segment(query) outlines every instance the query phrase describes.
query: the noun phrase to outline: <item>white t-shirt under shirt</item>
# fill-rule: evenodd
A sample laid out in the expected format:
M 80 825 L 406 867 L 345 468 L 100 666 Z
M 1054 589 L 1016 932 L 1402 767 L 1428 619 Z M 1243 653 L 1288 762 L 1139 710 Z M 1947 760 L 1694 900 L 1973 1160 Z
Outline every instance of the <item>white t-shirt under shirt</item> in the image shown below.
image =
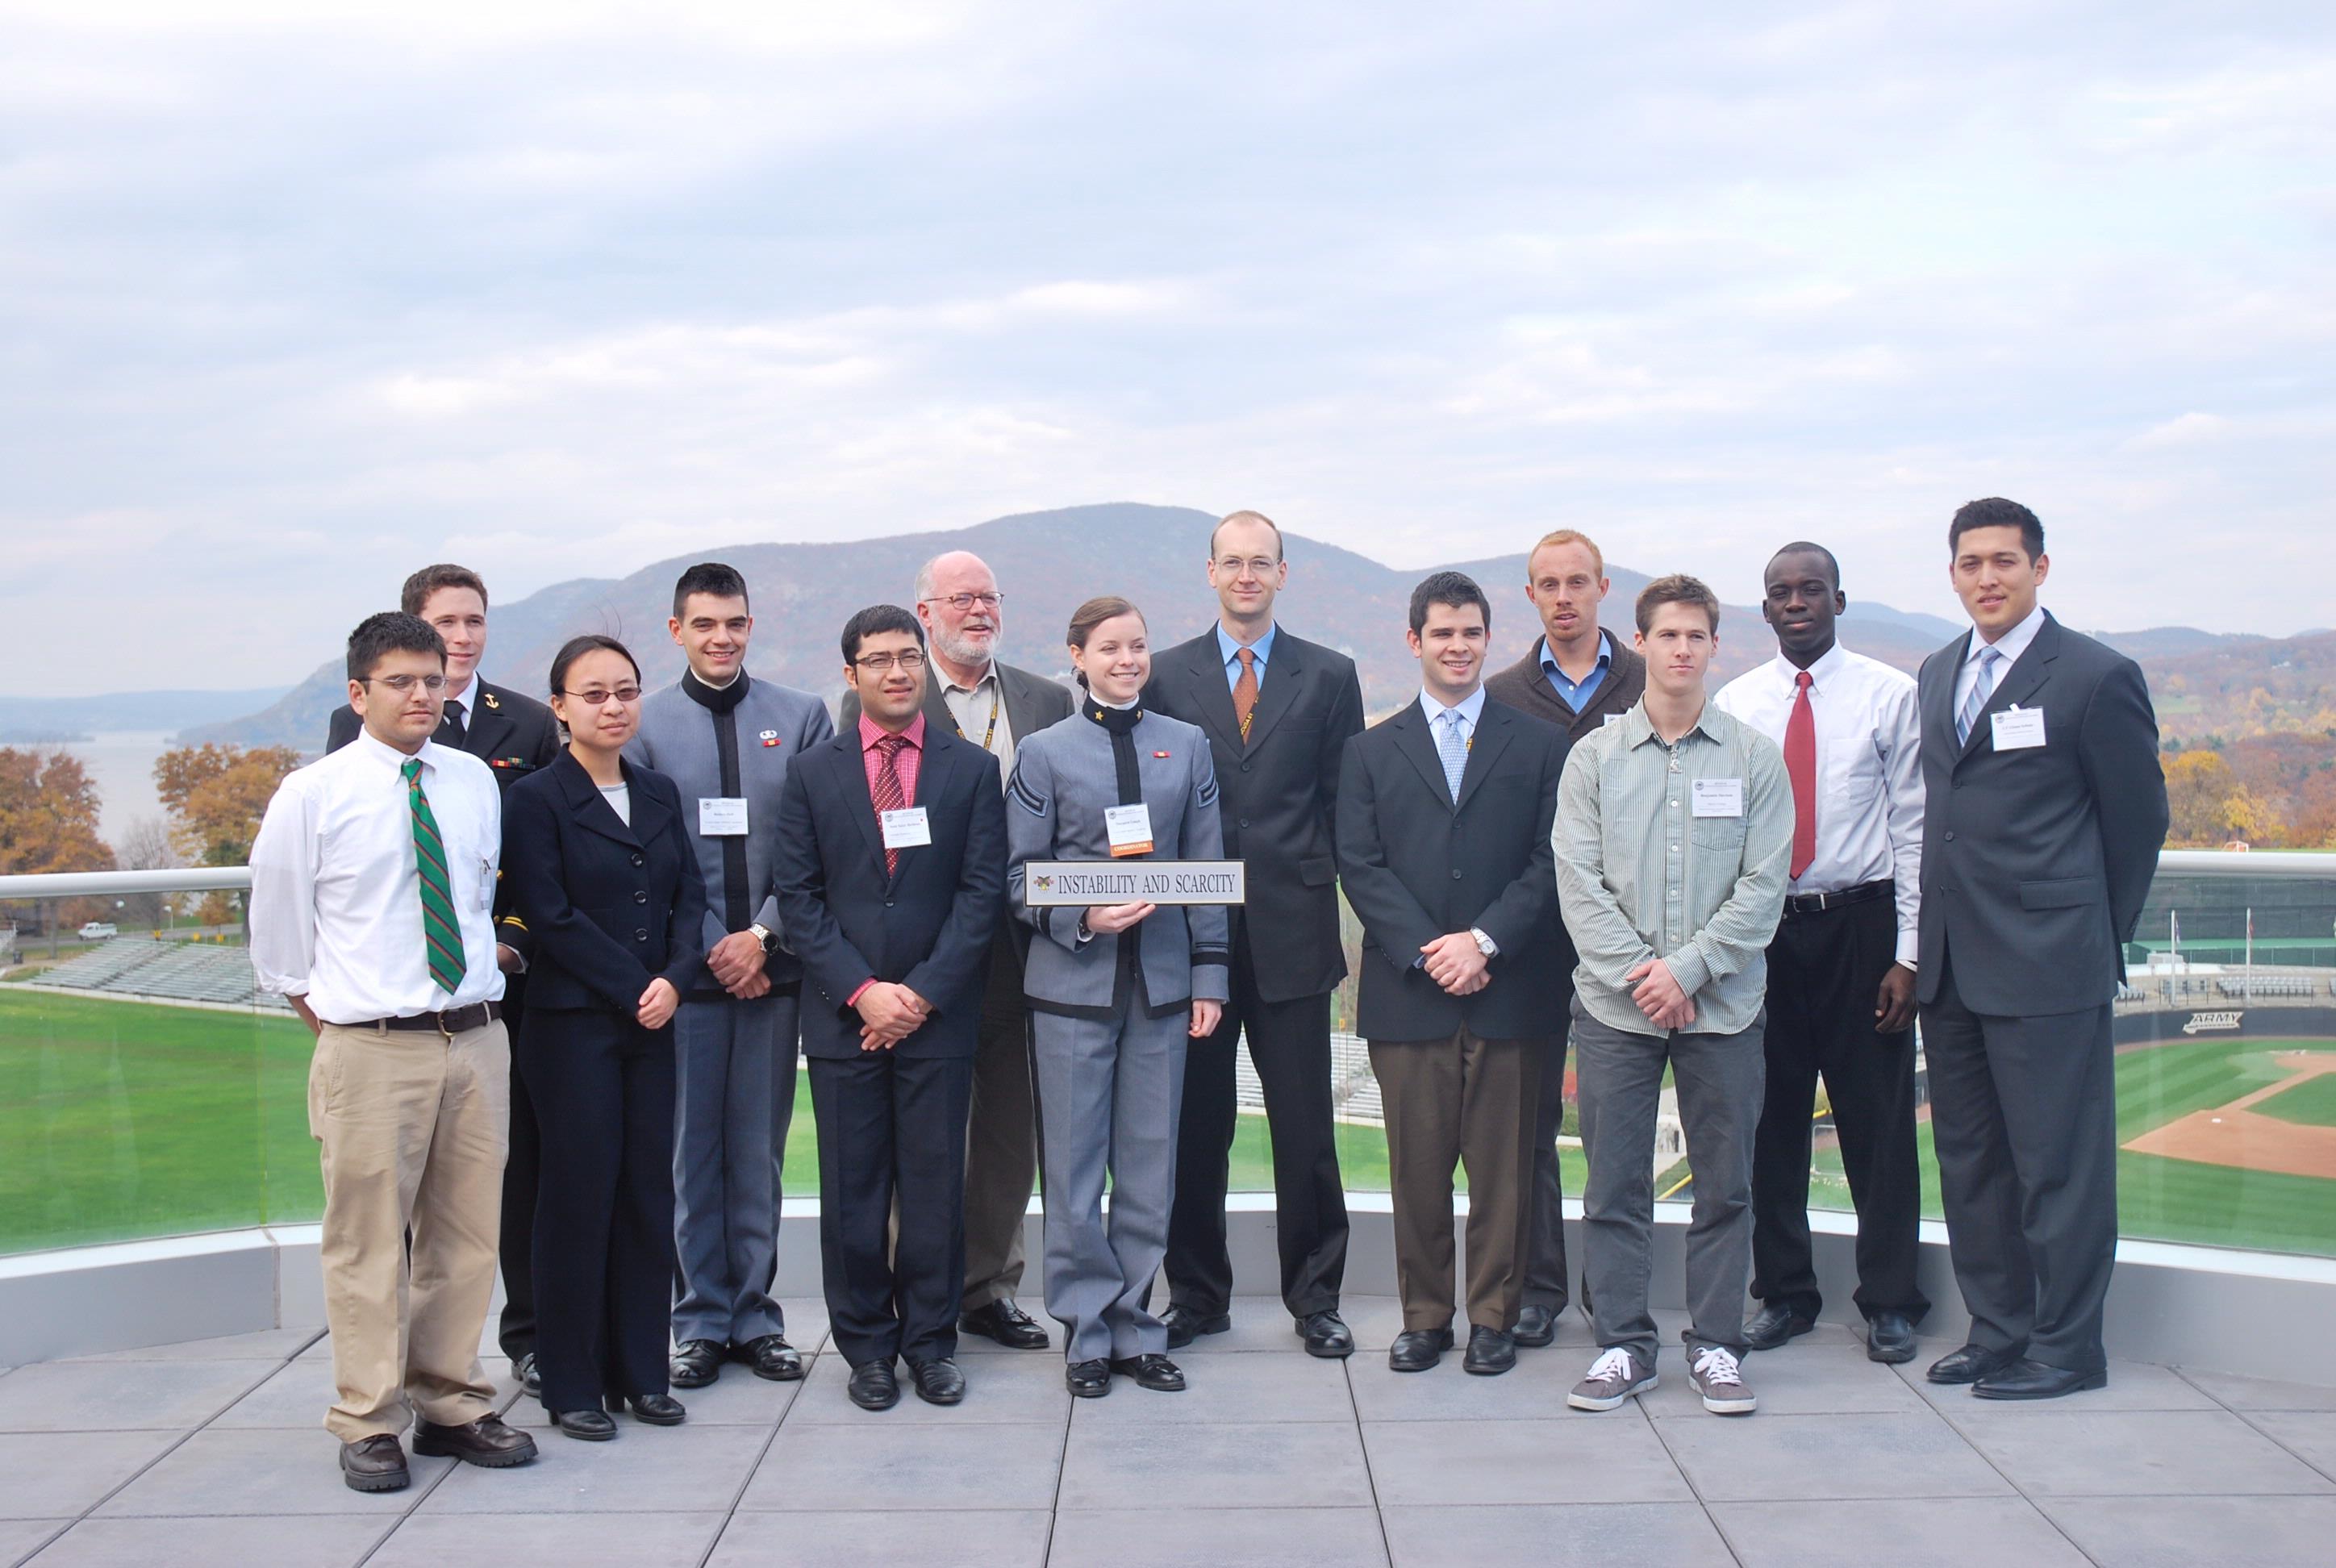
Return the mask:
M 621 783 L 614 785 L 598 786 L 601 794 L 621 821 L 630 826 L 629 785 Z

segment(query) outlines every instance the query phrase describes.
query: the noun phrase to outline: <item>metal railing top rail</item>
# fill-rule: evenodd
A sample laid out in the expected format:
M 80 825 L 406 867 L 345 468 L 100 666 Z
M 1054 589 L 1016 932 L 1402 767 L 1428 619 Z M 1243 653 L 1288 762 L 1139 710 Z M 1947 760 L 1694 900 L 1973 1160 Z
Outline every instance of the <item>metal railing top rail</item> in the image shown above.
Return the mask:
M 0 901 L 63 898 L 117 896 L 123 894 L 249 890 L 251 878 L 248 867 L 229 866 L 103 872 L 0 875 Z M 2158 873 L 2213 877 L 2336 880 L 2336 855 L 2289 851 L 2170 850 L 2160 852 Z

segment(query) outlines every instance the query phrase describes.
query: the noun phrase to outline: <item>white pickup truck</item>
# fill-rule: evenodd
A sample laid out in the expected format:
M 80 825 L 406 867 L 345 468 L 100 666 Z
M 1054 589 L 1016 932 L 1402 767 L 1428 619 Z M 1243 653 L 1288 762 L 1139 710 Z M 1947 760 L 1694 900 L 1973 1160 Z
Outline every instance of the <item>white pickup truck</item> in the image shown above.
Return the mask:
M 84 940 L 97 940 L 115 938 L 118 934 L 116 924 L 110 922 L 90 921 L 83 924 L 79 930 L 78 936 Z

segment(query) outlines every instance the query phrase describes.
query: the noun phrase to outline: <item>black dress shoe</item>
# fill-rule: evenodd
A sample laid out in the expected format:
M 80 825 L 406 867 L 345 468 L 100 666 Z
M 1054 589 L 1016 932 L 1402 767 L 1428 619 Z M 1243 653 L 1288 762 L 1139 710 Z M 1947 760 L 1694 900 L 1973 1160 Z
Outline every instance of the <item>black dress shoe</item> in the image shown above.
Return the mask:
M 1114 1359 L 1110 1364 L 1112 1372 L 1131 1378 L 1139 1387 L 1154 1391 L 1184 1391 L 1187 1381 L 1178 1366 L 1164 1354 L 1146 1353 L 1131 1358 Z
M 536 1352 L 530 1351 L 521 1356 L 513 1364 L 514 1375 L 526 1394 L 536 1397 L 540 1396 L 540 1375 Z
M 1076 1398 L 1100 1398 L 1107 1396 L 1111 1390 L 1112 1365 L 1107 1359 L 1098 1359 L 1068 1363 L 1066 1368 L 1066 1383 L 1068 1393 Z
M 1968 1343 L 1932 1364 L 1925 1375 L 1928 1381 L 1944 1385 L 1972 1384 L 2010 1365 L 2019 1359 L 2012 1351 L 1990 1349 L 1973 1343 Z
M 1516 1363 L 1516 1349 L 1512 1336 L 1505 1331 L 1481 1325 L 1473 1325 L 1463 1364 L 1464 1371 L 1470 1374 L 1487 1376 L 1503 1374 L 1514 1368 Z
M 1351 1355 L 1356 1348 L 1352 1333 L 1334 1309 L 1309 1314 L 1295 1322 L 1295 1330 L 1304 1339 L 1304 1348 L 1309 1355 L 1323 1359 L 1342 1359 Z
M 1562 1309 L 1527 1305 L 1521 1309 L 1518 1319 L 1511 1332 L 1511 1338 L 1520 1348 L 1543 1348 L 1553 1342 L 1558 1320 Z
M 1971 1390 L 1977 1398 L 1998 1400 L 2031 1400 L 2055 1398 L 2077 1392 L 2103 1388 L 2107 1382 L 2106 1368 L 2080 1371 L 2054 1367 L 2021 1358 L 1982 1378 Z
M 1427 1370 L 1437 1365 L 1442 1352 L 1453 1348 L 1455 1341 L 1452 1330 L 1448 1327 L 1436 1330 L 1407 1330 L 1398 1334 L 1391 1345 L 1389 1355 L 1389 1367 L 1397 1372 L 1416 1372 Z
M 1876 1311 L 1869 1322 L 1867 1353 L 1869 1359 L 1878 1363 L 1897 1364 L 1911 1360 L 1917 1352 L 1913 1323 L 1905 1313 L 1893 1310 Z
M 580 1440 L 599 1442 L 612 1440 L 618 1436 L 618 1426 L 611 1417 L 599 1409 L 550 1412 L 553 1422 L 565 1436 Z
M 339 1460 L 347 1487 L 364 1493 L 391 1492 L 406 1488 L 411 1482 L 406 1456 L 397 1437 L 383 1433 L 344 1445 Z
M 1191 1344 L 1197 1337 L 1225 1333 L 1231 1329 L 1230 1313 L 1202 1314 L 1182 1305 L 1171 1305 L 1160 1319 L 1167 1330 L 1167 1344 L 1170 1349 L 1182 1349 Z
M 1046 1329 L 1009 1299 L 1000 1299 L 960 1314 L 959 1330 L 987 1338 L 1007 1348 L 1019 1349 L 1045 1349 L 1051 1344 Z
M 537 1457 L 537 1447 L 531 1437 L 507 1426 L 499 1415 L 492 1413 L 460 1426 L 443 1426 L 425 1420 L 417 1420 L 412 1444 L 415 1455 L 449 1457 L 491 1469 L 525 1465 Z
M 1754 1351 L 1780 1348 L 1793 1339 L 1811 1332 L 1815 1325 L 1813 1318 L 1785 1303 L 1770 1302 L 1745 1324 L 1744 1334 L 1748 1348 Z
M 780 1333 L 759 1337 L 732 1349 L 733 1358 L 746 1364 L 755 1376 L 773 1381 L 799 1381 L 805 1374 L 801 1356 Z
M 928 1403 L 939 1406 L 953 1406 L 963 1402 L 967 1390 L 967 1381 L 962 1371 L 952 1359 L 945 1359 L 920 1360 L 911 1359 L 908 1363 L 910 1378 L 919 1397 Z
M 673 1388 L 696 1388 L 711 1385 L 717 1379 L 726 1349 L 723 1344 L 708 1339 L 698 1339 L 681 1342 L 675 1349 L 669 1360 L 669 1379 Z
M 616 1414 L 629 1406 L 636 1419 L 646 1424 L 671 1427 L 683 1424 L 686 1417 L 686 1407 L 667 1394 L 652 1393 L 636 1396 L 608 1396 L 606 1400 L 607 1409 Z
M 889 1409 L 899 1402 L 900 1389 L 892 1361 L 889 1359 L 867 1361 L 852 1369 L 847 1392 L 854 1405 L 871 1411 Z

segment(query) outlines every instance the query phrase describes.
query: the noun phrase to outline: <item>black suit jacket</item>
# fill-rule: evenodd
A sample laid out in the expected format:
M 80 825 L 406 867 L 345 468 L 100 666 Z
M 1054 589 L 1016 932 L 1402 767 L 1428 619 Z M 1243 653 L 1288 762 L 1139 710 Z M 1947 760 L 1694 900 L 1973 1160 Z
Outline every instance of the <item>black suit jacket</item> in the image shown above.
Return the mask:
M 1553 724 L 1566 732 L 1570 743 L 1596 732 L 1609 719 L 1627 712 L 1644 695 L 1646 662 L 1630 645 L 1630 633 L 1603 628 L 1611 647 L 1608 673 L 1578 715 L 1555 693 L 1540 664 L 1547 638 L 1538 636 L 1523 659 L 1486 678 L 1485 688 L 1490 698 Z
M 458 747 L 487 762 L 506 801 L 511 784 L 550 765 L 563 749 L 558 723 L 545 703 L 481 680 L 474 682 L 473 701 L 467 703 L 465 731 Z M 532 962 L 532 938 L 521 921 L 512 920 L 508 875 L 499 881 L 494 905 L 497 940 Z M 329 716 L 326 753 L 339 750 L 361 732 L 362 721 L 346 703 Z M 440 744 L 455 745 L 450 728 L 443 724 L 435 738 Z M 524 979 L 515 974 L 507 979 L 515 985 Z
M 1966 1006 L 1983 1016 L 2043 1016 L 2087 1009 L 2110 1002 L 2124 975 L 2123 947 L 2135 931 L 2169 823 L 2154 713 L 2142 673 L 2133 660 L 2048 618 L 2027 649 L 2000 678 L 1965 745 L 1954 734 L 1954 694 L 1971 632 L 1926 658 L 1918 679 L 1925 791 L 1919 971 L 1919 999 L 1935 1001 L 1950 952 L 1956 990 Z M 2015 706 L 2044 714 L 2045 745 L 1997 752 L 1989 716 Z
M 1232 940 L 1247 943 L 1260 998 L 1269 1003 L 1319 995 L 1335 989 L 1347 973 L 1338 928 L 1335 828 L 1341 758 L 1347 741 L 1364 727 L 1356 665 L 1346 656 L 1277 628 L 1246 744 L 1241 737 L 1214 626 L 1209 631 L 1156 655 L 1143 706 L 1201 727 L 1210 739 L 1218 784 L 1225 856 L 1247 862 L 1248 903 L 1233 911 Z
M 1003 911 L 1007 856 L 1002 789 L 994 760 L 978 745 L 928 720 L 913 803 L 926 809 L 932 842 L 899 851 L 898 872 L 889 873 L 855 718 L 843 734 L 797 756 L 784 785 L 774 852 L 774 889 L 786 930 L 803 963 L 808 992 L 802 1022 L 803 1049 L 813 1057 L 852 1057 L 861 1055 L 860 1019 L 849 998 L 869 979 L 904 984 L 932 1006 L 931 1018 L 892 1049 L 906 1057 L 971 1057 L 977 1048 L 987 965 Z
M 1449 794 L 1430 726 L 1416 699 L 1347 743 L 1338 803 L 1337 859 L 1347 896 L 1365 928 L 1357 1030 L 1370 1040 L 1412 1040 L 1447 1037 L 1465 1024 L 1482 1038 L 1544 1038 L 1553 1032 L 1574 960 L 1559 919 L 1552 836 L 1557 789 L 1570 745 L 1558 728 L 1491 699 L 1484 704 L 1455 804 Z M 1422 947 L 1441 935 L 1479 928 L 1498 946 L 1488 987 L 1465 998 L 1449 996 L 1417 965 Z
M 697 940 L 706 909 L 706 894 L 675 784 L 664 774 L 624 762 L 621 772 L 630 789 L 630 824 L 618 816 L 579 763 L 566 753 L 511 788 L 504 801 L 503 866 L 514 904 L 535 939 L 528 977 L 530 1008 L 599 1008 L 630 1019 L 650 981 L 662 976 L 686 998 L 704 968 Z

